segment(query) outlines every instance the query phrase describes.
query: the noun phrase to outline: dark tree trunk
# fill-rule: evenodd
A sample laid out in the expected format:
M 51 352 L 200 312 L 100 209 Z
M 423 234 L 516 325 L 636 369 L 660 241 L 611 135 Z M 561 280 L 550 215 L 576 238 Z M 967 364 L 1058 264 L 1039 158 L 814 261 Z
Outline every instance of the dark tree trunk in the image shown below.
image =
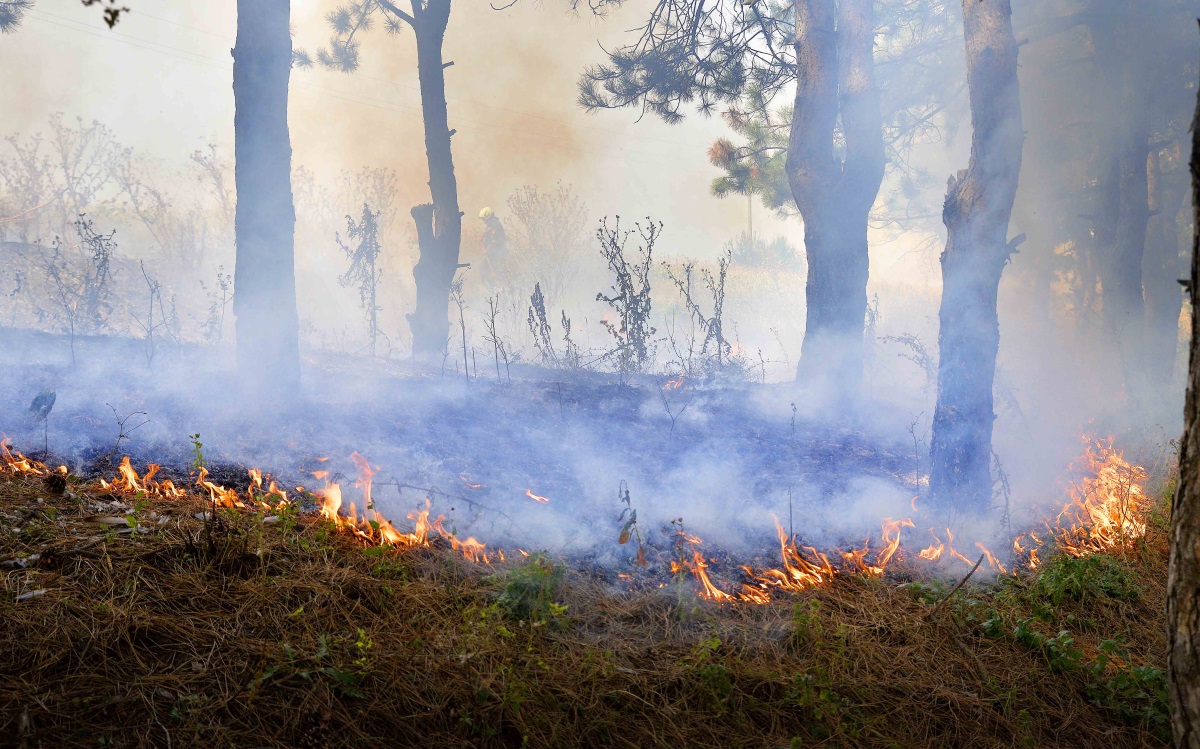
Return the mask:
M 451 147 L 452 130 L 449 130 L 442 47 L 450 12 L 450 0 L 429 0 L 422 9 L 414 4 L 414 28 L 417 44 L 419 78 L 432 203 L 412 208 L 411 212 L 416 225 L 420 256 L 413 272 L 417 298 L 414 312 L 409 315 L 414 355 L 420 356 L 445 352 L 450 327 L 448 310 L 451 287 L 458 265 L 462 226 Z
M 1184 417 L 1185 424 L 1180 457 L 1180 477 L 1172 508 L 1167 608 L 1168 620 L 1168 684 L 1173 732 L 1177 749 L 1200 749 L 1200 326 L 1193 315 L 1190 347 L 1188 384 Z M 1193 298 L 1200 287 L 1200 99 L 1191 131 L 1193 136 L 1191 162 L 1194 225 L 1190 280 Z
M 1179 215 L 1185 194 L 1184 186 L 1162 171 L 1159 152 L 1151 155 L 1149 166 L 1149 201 L 1152 214 L 1143 266 L 1146 325 L 1146 350 L 1145 365 L 1148 370 L 1150 392 L 1165 393 L 1173 376 L 1177 354 L 1180 316 L 1183 298 L 1178 282 L 1183 270 L 1180 265 Z
M 980 512 L 987 508 L 991 497 L 990 457 L 993 422 L 993 386 L 999 341 L 997 294 L 1001 275 L 1011 253 L 1007 233 L 1022 160 L 1023 134 L 1017 74 L 1017 46 L 1013 35 L 1009 0 L 963 0 L 967 69 L 973 135 L 969 168 L 950 179 L 943 216 L 949 234 L 942 258 L 943 290 L 940 311 L 938 394 L 931 445 L 931 494 L 937 506 Z
M 294 234 L 295 216 L 291 186 L 291 151 L 287 117 L 289 80 L 292 58 L 290 31 L 290 0 L 237 0 L 237 34 L 233 57 L 233 84 L 235 104 L 236 258 L 233 308 L 236 318 L 238 368 L 243 374 L 273 389 L 279 385 L 293 385 L 299 382 L 298 324 L 294 267 Z
M 1101 285 L 1101 316 L 1105 333 L 1117 345 L 1121 361 L 1121 382 L 1127 394 L 1135 397 L 1144 358 L 1144 312 L 1142 267 L 1150 213 L 1148 201 L 1147 165 L 1150 131 L 1144 69 L 1135 63 L 1143 52 L 1138 41 L 1145 38 L 1141 10 L 1128 1 L 1105 0 L 1095 6 L 1091 28 L 1096 66 L 1100 76 L 1099 91 L 1113 93 L 1107 97 L 1101 94 L 1103 117 L 1098 151 L 1100 199 L 1095 219 L 1097 263 Z
M 867 220 L 883 179 L 885 160 L 879 93 L 874 80 L 874 13 L 872 0 L 793 0 L 798 23 L 795 43 L 798 78 L 786 166 L 791 191 L 805 224 L 805 244 L 808 261 L 806 331 L 797 372 L 797 381 L 838 399 L 856 394 L 861 381 L 868 272 Z M 846 155 L 840 163 L 835 154 L 835 130 L 840 112 Z

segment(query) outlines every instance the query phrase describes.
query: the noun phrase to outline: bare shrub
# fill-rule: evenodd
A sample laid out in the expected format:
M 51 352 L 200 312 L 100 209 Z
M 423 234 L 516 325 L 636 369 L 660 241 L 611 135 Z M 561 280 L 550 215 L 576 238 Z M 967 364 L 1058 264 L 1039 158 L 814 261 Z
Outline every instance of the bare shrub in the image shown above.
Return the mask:
M 80 216 L 74 224 L 84 262 L 73 261 L 66 253 L 66 244 L 61 238 L 55 237 L 50 256 L 44 259 L 44 268 L 51 285 L 51 298 L 65 331 L 70 337 L 72 364 L 76 364 L 75 351 L 75 338 L 80 333 L 98 333 L 104 328 L 113 309 L 110 299 L 111 263 L 117 246 L 114 240 L 115 230 L 108 234 L 96 233 L 90 220 Z
M 204 335 L 207 342 L 219 345 L 223 337 L 223 332 L 225 325 L 225 313 L 232 296 L 232 276 L 224 272 L 224 266 L 218 266 L 216 277 L 216 286 L 210 290 L 202 279 L 199 283 L 201 287 L 205 292 L 209 302 L 208 312 L 204 324 Z
M 601 252 L 613 277 L 610 296 L 599 292 L 595 299 L 607 303 L 615 314 L 611 316 L 606 315 L 601 321 L 617 344 L 613 353 L 618 371 L 623 373 L 644 372 L 652 365 L 656 351 L 654 336 L 656 330 L 650 323 L 651 305 L 651 287 L 650 278 L 654 245 L 661 235 L 663 224 L 647 218 L 647 224 L 635 223 L 636 230 L 641 240 L 638 250 L 638 257 L 631 262 L 626 257 L 626 246 L 632 231 L 620 231 L 620 217 L 617 216 L 612 229 L 603 218 L 597 233 Z
M 586 242 L 587 207 L 570 186 L 559 182 L 553 190 L 543 191 L 535 186 L 523 186 L 508 199 L 507 204 L 512 217 L 505 236 L 509 247 L 508 271 L 512 283 L 526 290 L 533 281 L 539 282 L 552 299 L 561 299 L 567 295 L 574 279 L 578 277 L 578 260 L 585 255 Z
M 682 371 L 687 375 L 729 373 L 734 370 L 741 374 L 745 373 L 746 363 L 734 356 L 732 345 L 725 335 L 724 314 L 726 295 L 726 279 L 731 263 L 731 250 L 727 247 L 719 259 L 715 273 L 706 267 L 699 270 L 699 283 L 695 282 L 695 264 L 689 260 L 677 270 L 667 263 L 661 263 L 668 277 L 678 290 L 691 322 L 686 353 L 680 348 L 673 329 L 668 340 L 673 353 Z M 707 291 L 711 299 L 711 313 L 706 315 L 695 298 L 701 290 Z
M 349 269 L 339 277 L 339 284 L 344 287 L 355 286 L 360 296 L 360 304 L 365 311 L 370 355 L 376 356 L 377 340 L 380 334 L 377 314 L 381 309 L 378 303 L 378 288 L 381 272 L 376 265 L 381 249 L 379 238 L 379 212 L 373 210 L 364 202 L 361 217 L 357 223 L 349 214 L 345 217 L 347 225 L 347 239 L 358 240 L 357 246 L 352 247 L 342 242 L 340 234 L 335 234 L 336 242 L 350 261 Z

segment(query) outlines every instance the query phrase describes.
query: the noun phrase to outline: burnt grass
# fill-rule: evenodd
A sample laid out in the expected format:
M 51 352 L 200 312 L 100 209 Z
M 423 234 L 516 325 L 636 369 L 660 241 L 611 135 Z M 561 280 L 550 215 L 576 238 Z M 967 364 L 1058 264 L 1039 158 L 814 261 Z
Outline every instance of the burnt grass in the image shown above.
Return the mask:
M 1086 558 L 1052 557 L 1040 572 L 967 585 L 946 599 L 953 584 L 901 566 L 888 577 L 839 576 L 829 587 L 777 596 L 767 605 L 720 605 L 698 599 L 687 578 L 653 591 L 624 591 L 551 557 L 520 557 L 489 566 L 470 563 L 441 549 L 374 549 L 309 514 L 285 511 L 269 522 L 253 512 L 224 510 L 200 521 L 204 500 L 115 496 L 78 477 L 56 487 L 37 477 L 0 475 L 0 644 L 0 745 L 22 747 L 398 747 L 1165 747 L 1164 620 L 1167 528 L 1160 512 L 1145 539 L 1117 553 Z M 134 517 L 123 526 L 96 523 L 104 516 Z

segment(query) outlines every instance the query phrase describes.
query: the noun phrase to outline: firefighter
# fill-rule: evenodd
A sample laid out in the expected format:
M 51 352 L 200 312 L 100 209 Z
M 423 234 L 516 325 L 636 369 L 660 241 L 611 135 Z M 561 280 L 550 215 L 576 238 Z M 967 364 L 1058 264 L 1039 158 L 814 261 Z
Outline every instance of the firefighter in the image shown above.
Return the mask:
M 490 285 L 495 285 L 500 277 L 504 275 L 506 266 L 507 248 L 505 231 L 501 222 L 490 207 L 485 207 L 480 212 L 479 217 L 485 224 L 483 239 L 484 258 L 483 267 L 484 281 Z

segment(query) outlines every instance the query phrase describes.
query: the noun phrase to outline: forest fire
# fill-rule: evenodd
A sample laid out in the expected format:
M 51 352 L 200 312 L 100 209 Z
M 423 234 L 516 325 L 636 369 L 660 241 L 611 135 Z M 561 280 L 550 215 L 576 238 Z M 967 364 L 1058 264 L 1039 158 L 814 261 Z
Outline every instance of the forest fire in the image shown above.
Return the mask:
M 1113 437 L 1102 440 L 1089 440 L 1085 452 L 1071 469 L 1083 472 L 1083 478 L 1068 487 L 1070 499 L 1056 517 L 1051 532 L 1058 547 L 1070 554 L 1078 556 L 1120 548 L 1144 536 L 1147 528 L 1146 519 L 1149 503 L 1144 487 L 1147 476 L 1145 469 L 1127 462 L 1122 453 L 1113 447 Z
M 28 458 L 18 451 L 14 452 L 11 448 L 11 440 L 3 436 L 0 440 L 0 470 L 13 474 L 30 474 L 38 476 L 48 475 L 49 471 L 43 464 Z M 65 475 L 65 466 L 60 468 Z
M 686 570 L 690 572 L 701 585 L 698 593 L 701 598 L 718 602 L 730 602 L 738 599 L 733 596 L 721 590 L 715 586 L 707 572 L 708 562 L 698 548 L 702 543 L 701 539 L 694 535 L 679 531 L 678 535 L 680 543 L 688 546 L 690 553 L 690 560 L 685 553 L 680 559 L 671 562 L 670 568 L 672 573 L 677 575 Z
M 945 529 L 946 542 L 942 542 L 932 528 L 928 530 L 935 542 L 921 550 L 918 554 L 919 558 L 932 562 L 940 560 L 944 555 L 948 559 L 954 559 L 971 566 L 972 562 L 953 547 L 954 535 L 950 528 Z
M 835 573 L 827 556 L 812 547 L 798 547 L 793 538 L 789 538 L 777 518 L 775 524 L 779 539 L 782 562 L 782 569 L 768 569 L 756 572 L 747 567 L 743 567 L 747 574 L 760 583 L 789 591 L 798 591 L 822 585 L 831 581 Z M 807 558 L 802 552 L 807 552 Z
M 696 747 L 824 745 L 1150 747 L 1200 728 L 1198 657 L 1200 504 L 1200 164 L 1196 0 L 914 0 L 685 0 L 465 3 L 452 0 L 237 0 L 0 0 L 0 55 L 19 80 L 0 116 L 0 428 L 0 555 L 0 637 L 12 655 L 0 669 L 0 732 L 20 746 L 105 745 L 361 746 Z
M 840 564 L 835 566 L 829 555 L 788 535 L 776 518 L 780 566 L 764 568 L 740 565 L 745 580 L 734 594 L 721 589 L 710 574 L 711 562 L 700 549 L 702 539 L 679 528 L 676 532 L 676 558 L 668 565 L 673 575 L 689 574 L 698 584 L 697 595 L 713 602 L 764 604 L 772 599 L 771 591 L 796 592 L 830 584 L 837 575 L 883 576 L 892 564 L 906 560 L 902 531 L 916 527 L 912 518 L 882 520 L 879 548 L 873 550 L 870 538 L 859 548 L 839 552 Z M 1149 501 L 1143 485 L 1147 477 L 1144 468 L 1128 463 L 1109 439 L 1088 441 L 1085 452 L 1071 469 L 1082 476 L 1068 488 L 1070 500 L 1055 517 L 1045 522 L 1053 547 L 1075 556 L 1112 550 L 1144 535 Z M 461 539 L 444 527 L 445 516 L 432 514 L 432 503 L 427 498 L 423 507 L 407 514 L 413 530 L 404 533 L 376 509 L 371 482 L 380 470 L 355 450 L 350 457 L 359 472 L 354 484 L 362 496 L 363 514 L 353 501 L 346 503 L 340 483 L 331 479 L 328 469 L 311 472 L 324 485 L 311 493 L 322 519 L 367 542 L 383 546 L 433 548 L 438 539 L 469 562 L 485 564 L 505 559 L 503 551 L 488 552 L 486 544 L 473 537 Z M 202 466 L 194 477 L 194 485 L 213 505 L 237 510 L 276 510 L 289 503 L 286 493 L 257 468 L 248 469 L 249 487 L 245 493 L 213 483 Z M 98 479 L 99 488 L 123 494 L 172 499 L 185 497 L 189 493 L 169 480 L 156 480 L 160 465 L 150 464 L 144 476 L 138 474 L 129 457 L 122 458 L 114 479 Z M 1011 545 L 1015 565 L 1007 565 L 980 541 L 974 544 L 991 569 L 1001 574 L 1037 568 L 1046 545 L 1042 535 L 1032 531 L 1016 536 Z M 955 547 L 955 533 L 947 527 L 942 535 L 929 528 L 933 542 L 907 557 L 910 562 L 945 563 L 948 559 L 971 567 L 972 561 Z M 46 478 L 52 470 L 12 448 L 8 439 L 0 440 L 0 471 Z M 639 544 L 637 565 L 646 566 L 645 549 Z M 549 501 L 527 489 L 526 495 L 540 503 Z M 54 470 L 66 476 L 66 466 Z M 621 536 L 627 542 L 628 529 Z

